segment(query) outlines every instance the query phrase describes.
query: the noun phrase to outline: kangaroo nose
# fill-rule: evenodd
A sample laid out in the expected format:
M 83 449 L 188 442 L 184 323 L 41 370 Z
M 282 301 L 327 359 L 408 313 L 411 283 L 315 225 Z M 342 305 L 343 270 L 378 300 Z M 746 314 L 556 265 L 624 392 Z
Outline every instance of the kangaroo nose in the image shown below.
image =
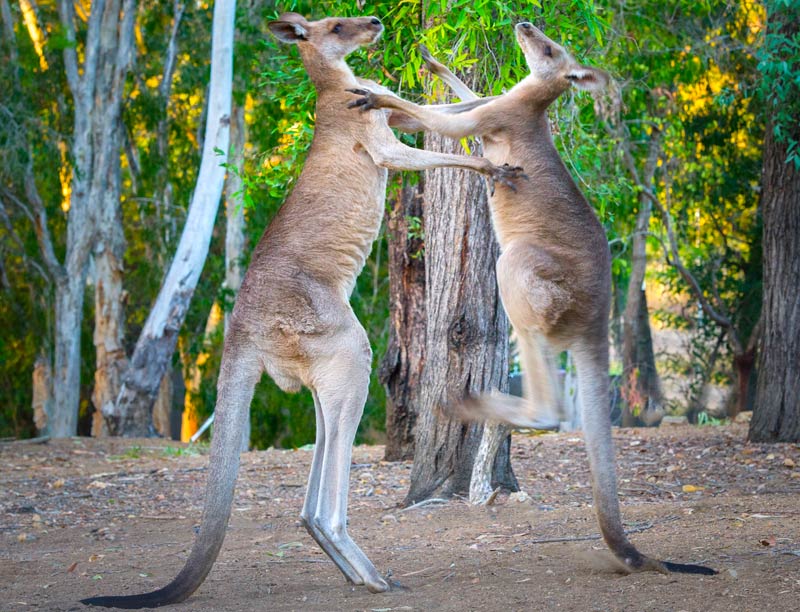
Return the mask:
M 533 27 L 532 26 L 529 22 L 523 22 L 519 24 L 519 26 L 527 30 L 529 30 Z
M 381 21 L 377 18 L 373 17 L 371 20 L 371 24 L 376 25 L 381 25 Z

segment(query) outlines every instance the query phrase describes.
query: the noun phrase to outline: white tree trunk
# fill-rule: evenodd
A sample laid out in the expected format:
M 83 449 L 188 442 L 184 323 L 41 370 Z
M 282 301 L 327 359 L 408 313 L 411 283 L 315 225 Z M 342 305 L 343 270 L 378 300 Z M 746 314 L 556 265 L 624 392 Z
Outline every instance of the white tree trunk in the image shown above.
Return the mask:
M 55 333 L 53 401 L 50 405 L 52 410 L 47 416 L 46 434 L 54 438 L 76 436 L 80 393 L 80 333 L 84 296 L 85 272 L 82 268 L 75 276 L 68 276 L 57 283 L 55 313 Z
M 127 373 L 115 407 L 105 415 L 117 421 L 124 436 L 152 435 L 151 409 L 161 381 L 169 365 L 186 312 L 207 256 L 211 236 L 224 182 L 225 170 L 221 164 L 226 163 L 229 142 L 233 63 L 232 58 L 236 1 L 232 0 L 217 0 L 214 7 L 211 68 L 208 113 L 200 169 L 183 232 L 172 263 L 139 338 Z
M 492 499 L 493 489 L 491 485 L 494 466 L 498 451 L 511 432 L 511 428 L 503 423 L 495 422 L 486 422 L 479 447 L 475 457 L 470 483 L 469 498 L 470 503 L 478 505 L 484 505 Z
M 240 174 L 244 158 L 244 146 L 246 139 L 245 131 L 244 110 L 240 105 L 234 105 L 232 109 L 231 134 L 231 158 L 230 165 L 238 169 L 238 172 L 228 172 L 225 185 L 226 215 L 226 227 L 225 250 L 226 271 L 224 284 L 225 288 L 237 294 L 242 282 L 244 271 L 242 265 L 245 243 L 245 237 L 244 230 L 245 226 L 244 207 L 241 195 L 243 184 Z M 241 446 L 242 453 L 249 449 L 251 429 L 250 419 L 246 419 Z M 230 315 L 230 311 L 226 310 L 224 317 L 224 329 L 227 334 Z

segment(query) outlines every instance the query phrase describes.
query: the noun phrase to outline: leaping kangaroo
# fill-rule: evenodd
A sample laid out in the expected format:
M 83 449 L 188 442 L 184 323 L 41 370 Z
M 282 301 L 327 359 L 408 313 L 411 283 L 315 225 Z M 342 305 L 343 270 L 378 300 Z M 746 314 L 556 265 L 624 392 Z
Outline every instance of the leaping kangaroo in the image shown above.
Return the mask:
M 256 384 L 264 371 L 285 391 L 298 391 L 304 384 L 312 391 L 316 415 L 316 442 L 301 519 L 309 533 L 352 584 L 365 585 L 372 592 L 386 591 L 390 587 L 347 532 L 347 506 L 352 444 L 368 392 L 372 354 L 368 338 L 349 304 L 349 297 L 377 234 L 383 217 L 388 168 L 414 170 L 451 166 L 475 170 L 502 184 L 503 192 L 520 173 L 518 168 L 497 167 L 484 158 L 440 154 L 409 148 L 395 139 L 384 113 L 358 114 L 346 109 L 353 97 L 344 89 L 380 85 L 356 78 L 343 59 L 354 50 L 376 42 L 384 28 L 376 17 L 334 18 L 310 21 L 295 13 L 285 13 L 268 27 L 281 42 L 297 44 L 305 67 L 317 91 L 315 136 L 296 186 L 257 244 L 234 307 L 223 350 L 204 510 L 200 530 L 186 564 L 176 578 L 162 589 L 140 595 L 90 598 L 84 604 L 122 608 L 156 607 L 185 600 L 200 586 L 211 569 L 222 544 L 230 514 L 239 463 L 240 439 Z M 394 113 L 393 122 L 409 129 L 419 129 L 418 124 Z M 444 111 L 460 108 L 453 104 Z
M 530 67 L 530 74 L 504 95 L 451 115 L 429 107 L 421 107 L 390 94 L 359 90 L 362 97 L 351 106 L 397 110 L 431 130 L 457 139 L 470 135 L 482 137 L 487 158 L 523 166 L 530 180 L 519 184 L 515 191 L 504 189 L 490 197 L 493 224 L 502 250 L 497 263 L 497 278 L 502 301 L 519 339 L 520 356 L 525 375 L 524 400 L 496 393 L 466 400 L 463 409 L 470 417 L 503 421 L 518 426 L 550 426 L 558 422 L 561 401 L 554 361 L 554 351 L 571 350 L 576 364 L 585 440 L 591 468 L 595 510 L 603 537 L 625 571 L 654 571 L 714 574 L 714 570 L 701 566 L 657 561 L 640 553 L 626 537 L 620 515 L 609 409 L 608 334 L 611 289 L 610 254 L 604 229 L 564 165 L 552 141 L 546 110 L 571 85 L 588 91 L 606 87 L 609 77 L 604 71 L 578 64 L 569 53 L 527 21 L 515 27 L 516 38 Z M 455 75 L 425 52 L 429 68 L 466 100 L 478 97 Z

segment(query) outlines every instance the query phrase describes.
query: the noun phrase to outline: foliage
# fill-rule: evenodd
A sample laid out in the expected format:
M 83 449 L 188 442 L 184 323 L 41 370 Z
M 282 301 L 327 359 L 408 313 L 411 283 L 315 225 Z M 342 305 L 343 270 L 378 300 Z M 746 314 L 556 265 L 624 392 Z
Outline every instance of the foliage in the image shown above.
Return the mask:
M 357 52 L 348 60 L 358 75 L 377 80 L 410 100 L 425 101 L 443 94 L 443 85 L 426 77 L 416 45 L 421 42 L 458 73 L 483 84 L 482 95 L 502 93 L 528 73 L 512 33 L 512 23 L 527 18 L 569 49 L 580 62 L 602 65 L 620 80 L 621 105 L 617 119 L 605 115 L 583 94 L 565 94 L 551 110 L 556 146 L 606 228 L 612 250 L 616 295 L 624 296 L 630 265 L 628 250 L 639 204 L 639 187 L 625 169 L 618 140 L 607 133 L 608 122 L 622 121 L 639 169 L 654 136 L 663 142 L 655 189 L 671 215 L 682 259 L 710 299 L 723 305 L 744 337 L 753 329 L 761 300 L 758 195 L 761 141 L 767 118 L 789 146 L 790 161 L 800 164 L 797 152 L 798 40 L 776 31 L 763 38 L 764 6 L 752 1 L 670 2 L 575 0 L 559 3 L 476 0 L 381 0 L 371 3 L 338 0 L 238 3 L 234 101 L 245 109 L 248 134 L 243 168 L 228 168 L 244 179 L 240 205 L 245 207 L 249 252 L 294 185 L 313 133 L 315 95 L 294 47 L 281 45 L 265 32 L 264 22 L 289 9 L 310 16 L 375 14 L 387 28 L 377 46 Z M 66 223 L 64 177 L 69 175 L 72 116 L 61 54 L 64 43 L 54 2 L 40 2 L 36 11 L 45 44 L 38 50 L 13 2 L 13 39 L 0 35 L 0 326 L 9 331 L 0 336 L 0 435 L 32 436 L 31 373 L 36 357 L 51 351 L 53 286 L 43 267 L 34 224 L 14 197 L 24 203 L 26 166 L 31 162 L 58 256 L 63 258 Z M 130 355 L 180 235 L 197 172 L 207 83 L 211 15 L 210 2 L 185 3 L 177 41 L 176 71 L 168 99 L 161 88 L 176 3 L 142 3 L 136 17 L 136 61 L 125 93 L 124 120 L 127 143 L 123 157 L 123 208 L 125 232 L 126 347 Z M 214 303 L 229 311 L 232 295 L 221 289 L 224 272 L 224 214 L 220 211 L 209 257 L 184 325 L 174 363 L 187 374 L 205 351 L 197 397 L 203 414 L 213 411 L 222 341 L 222 329 L 205 338 L 206 321 Z M 647 283 L 670 298 L 659 301 L 662 323 L 688 330 L 692 338 L 687 360 L 676 366 L 692 380 L 692 394 L 699 394 L 704 381 L 726 375 L 711 358 L 721 332 L 698 308 L 673 266 L 653 265 Z M 285 395 L 266 376 L 257 388 L 251 411 L 254 445 L 297 447 L 313 441 L 314 413 L 310 394 Z M 370 338 L 376 362 L 385 351 L 388 335 L 387 239 L 381 234 L 357 283 L 351 301 Z M 87 431 L 94 358 L 91 331 L 94 286 L 88 286 L 82 350 L 82 432 Z M 384 391 L 374 370 L 359 441 L 379 441 L 384 419 Z M 662 261 L 666 219 L 657 214 L 650 227 L 650 259 Z M 797 12 L 798 0 L 771 0 L 768 18 L 790 19 Z M 424 238 L 424 220 L 408 220 L 414 237 Z M 420 143 L 420 136 L 402 136 L 409 144 Z M 683 309 L 666 308 L 670 301 Z
M 770 122 L 777 141 L 787 146 L 787 163 L 793 163 L 800 169 L 800 129 L 797 122 L 800 117 L 800 38 L 797 31 L 797 22 L 800 18 L 800 0 L 771 0 L 766 2 L 768 29 L 764 43 L 758 53 L 758 68 L 761 74 L 761 90 L 770 118 Z M 793 33 L 790 24 L 794 24 Z

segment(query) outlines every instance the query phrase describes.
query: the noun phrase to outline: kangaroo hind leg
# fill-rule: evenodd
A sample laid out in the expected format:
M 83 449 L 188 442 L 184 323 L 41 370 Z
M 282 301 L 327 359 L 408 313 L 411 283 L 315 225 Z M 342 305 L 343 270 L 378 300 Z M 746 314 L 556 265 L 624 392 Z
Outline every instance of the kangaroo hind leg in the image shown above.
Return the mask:
M 311 521 L 315 532 L 321 537 L 318 541 L 346 576 L 358 584 L 364 584 L 372 592 L 389 591 L 389 586 L 368 558 L 347 533 L 347 507 L 352 446 L 367 396 L 371 363 L 371 350 L 364 330 L 353 316 L 352 324 L 325 340 L 325 347 L 321 347 L 312 372 L 314 390 L 317 396 L 324 429 L 324 443 L 318 477 L 316 504 Z M 311 499 L 307 499 L 307 511 L 311 511 Z M 355 581 L 350 572 L 358 577 Z
M 313 457 L 309 476 L 306 496 L 301 514 L 301 522 L 308 532 L 323 550 L 333 561 L 342 572 L 350 584 L 363 585 L 364 581 L 348 562 L 318 528 L 315 524 L 314 519 L 319 500 L 319 491 L 321 480 L 323 459 L 326 445 L 325 423 L 317 392 L 313 391 L 316 419 L 316 436 Z

